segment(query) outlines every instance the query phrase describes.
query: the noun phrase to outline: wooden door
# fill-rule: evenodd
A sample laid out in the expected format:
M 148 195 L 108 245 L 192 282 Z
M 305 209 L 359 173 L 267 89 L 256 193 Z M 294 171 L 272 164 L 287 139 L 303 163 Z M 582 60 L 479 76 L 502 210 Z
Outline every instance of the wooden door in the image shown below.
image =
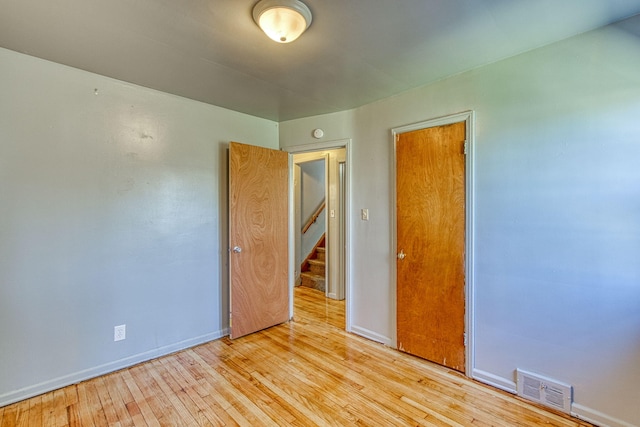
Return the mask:
M 289 201 L 288 153 L 277 150 L 231 142 L 229 152 L 230 292 L 230 338 L 237 338 L 289 320 L 288 231 Z
M 465 278 L 464 274 L 465 240 L 465 166 L 464 156 L 465 122 L 434 127 L 399 134 L 396 139 L 397 261 L 397 339 L 399 349 L 461 372 L 465 372 L 465 346 L 464 342 L 465 324 Z

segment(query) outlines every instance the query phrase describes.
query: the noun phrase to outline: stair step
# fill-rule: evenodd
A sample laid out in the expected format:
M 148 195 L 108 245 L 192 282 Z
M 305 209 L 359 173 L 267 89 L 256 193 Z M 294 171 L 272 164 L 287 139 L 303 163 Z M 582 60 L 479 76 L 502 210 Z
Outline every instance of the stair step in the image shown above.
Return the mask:
M 324 277 L 325 273 L 325 265 L 326 265 L 325 261 L 321 260 L 313 259 L 309 259 L 308 262 L 310 271 L 315 274 L 320 275 Z
M 324 247 L 320 247 L 316 248 L 316 255 L 315 253 L 316 258 L 315 259 L 324 261 L 326 258 L 326 251 Z
M 325 292 L 325 277 L 311 272 L 303 272 L 300 274 L 301 280 L 301 285 L 307 287 Z

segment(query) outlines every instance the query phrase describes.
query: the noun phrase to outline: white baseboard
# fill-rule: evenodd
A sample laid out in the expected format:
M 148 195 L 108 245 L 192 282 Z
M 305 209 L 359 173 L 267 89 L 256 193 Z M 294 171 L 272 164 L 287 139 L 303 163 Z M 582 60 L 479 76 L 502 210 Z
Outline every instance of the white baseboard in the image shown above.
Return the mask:
M 352 325 L 350 331 L 355 334 L 371 340 L 377 342 L 381 343 L 387 346 L 391 346 L 391 339 L 389 338 L 369 330 L 365 328 L 360 327 L 356 325 Z
M 471 377 L 476 380 L 486 384 L 511 393 L 516 394 L 517 392 L 517 387 L 516 382 L 512 380 L 508 380 L 504 378 L 479 369 L 473 369 Z
M 574 402 L 571 407 L 571 415 L 576 418 L 586 421 L 601 427 L 638 427 L 638 426 L 613 417 L 598 411 L 579 404 Z M 517 394 L 517 386 L 515 382 L 498 376 L 482 370 L 474 369 L 472 373 L 472 378 L 478 381 L 505 391 L 515 394 Z
M 632 424 L 615 418 L 595 410 L 573 402 L 572 407 L 571 415 L 575 417 L 599 426 L 604 427 L 637 427 L 637 424 Z
M 73 373 L 49 380 L 0 395 L 0 407 L 4 406 L 60 388 L 125 368 L 156 358 L 218 339 L 229 334 L 228 328 L 226 328 L 215 332 L 176 343 L 134 355 L 101 365 Z

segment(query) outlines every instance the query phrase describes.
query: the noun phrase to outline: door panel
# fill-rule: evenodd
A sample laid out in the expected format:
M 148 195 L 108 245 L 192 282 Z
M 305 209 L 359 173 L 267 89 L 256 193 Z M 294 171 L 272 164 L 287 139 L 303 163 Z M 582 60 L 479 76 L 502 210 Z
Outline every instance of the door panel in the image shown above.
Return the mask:
M 229 164 L 230 280 L 231 315 L 230 338 L 237 338 L 289 320 L 288 217 L 289 213 L 288 198 L 288 153 L 276 150 L 230 142 Z
M 397 336 L 399 349 L 462 372 L 465 372 L 464 323 L 465 303 L 464 276 L 465 226 L 465 181 L 464 158 L 465 122 L 400 133 L 396 142 L 397 248 L 399 255 L 397 261 Z

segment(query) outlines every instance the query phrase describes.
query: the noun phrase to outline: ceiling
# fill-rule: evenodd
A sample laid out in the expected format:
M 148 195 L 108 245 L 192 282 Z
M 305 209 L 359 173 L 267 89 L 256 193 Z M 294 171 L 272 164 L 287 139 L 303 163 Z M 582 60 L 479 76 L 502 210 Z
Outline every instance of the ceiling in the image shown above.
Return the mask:
M 255 0 L 0 0 L 0 46 L 106 76 L 276 121 L 281 121 L 354 108 L 442 78 L 536 48 L 640 13 L 640 0 L 304 0 L 314 15 L 309 30 L 293 43 L 279 44 L 269 40 L 253 22 L 251 13 Z

